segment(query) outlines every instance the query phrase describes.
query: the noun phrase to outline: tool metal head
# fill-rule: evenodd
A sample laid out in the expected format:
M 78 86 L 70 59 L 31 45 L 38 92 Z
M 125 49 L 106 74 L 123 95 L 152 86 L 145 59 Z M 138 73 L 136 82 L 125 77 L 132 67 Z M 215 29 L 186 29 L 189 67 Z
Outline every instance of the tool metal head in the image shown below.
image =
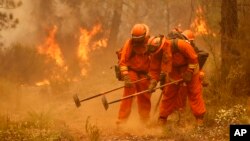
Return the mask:
M 78 97 L 76 93 L 73 97 L 76 107 L 80 107 L 81 106 L 79 98 Z
M 109 105 L 107 100 L 105 96 L 103 95 L 102 99 L 102 103 L 106 111 L 109 107 Z

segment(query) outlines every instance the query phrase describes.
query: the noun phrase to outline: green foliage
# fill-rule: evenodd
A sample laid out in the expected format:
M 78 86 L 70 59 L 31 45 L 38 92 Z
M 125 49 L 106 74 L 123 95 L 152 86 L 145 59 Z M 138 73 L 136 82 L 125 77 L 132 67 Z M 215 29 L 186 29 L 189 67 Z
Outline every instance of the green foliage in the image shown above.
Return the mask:
M 90 123 L 90 117 L 88 117 L 85 124 L 85 128 L 88 138 L 92 141 L 99 141 L 100 140 L 100 136 L 101 132 L 99 128 L 94 124 Z

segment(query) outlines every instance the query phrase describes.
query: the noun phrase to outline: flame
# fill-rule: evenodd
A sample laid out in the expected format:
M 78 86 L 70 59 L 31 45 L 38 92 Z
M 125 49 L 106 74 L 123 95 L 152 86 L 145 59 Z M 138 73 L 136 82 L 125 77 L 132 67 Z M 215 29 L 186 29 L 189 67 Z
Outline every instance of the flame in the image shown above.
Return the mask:
M 102 47 L 106 47 L 107 45 L 107 38 L 99 40 L 94 43 L 93 42 L 93 46 L 92 50 L 94 50 L 98 49 Z
M 207 26 L 206 21 L 204 17 L 204 13 L 202 8 L 200 7 L 202 6 L 199 6 L 196 11 L 196 17 L 191 25 L 191 28 L 195 28 L 194 29 L 196 35 L 201 35 L 201 34 L 205 35 L 209 34 L 209 31 Z
M 87 29 L 81 28 L 80 29 L 79 45 L 78 48 L 77 55 L 80 60 L 80 63 L 83 67 L 85 63 L 85 65 L 89 65 L 88 58 L 90 52 L 100 48 L 108 46 L 107 45 L 107 38 L 104 38 L 96 41 L 92 43 L 91 41 L 97 34 L 102 32 L 102 28 L 101 24 L 96 24 L 89 32 Z M 88 73 L 87 72 L 86 68 L 82 67 L 81 70 L 81 75 L 84 76 Z
M 46 54 L 53 58 L 59 66 L 64 66 L 64 61 L 62 55 L 62 53 L 58 44 L 55 39 L 55 38 L 57 31 L 57 26 L 54 26 L 51 31 L 50 31 L 48 36 L 45 41 L 43 45 L 38 46 L 38 52 L 42 54 Z
M 96 24 L 89 30 L 88 30 L 84 28 L 80 28 L 79 42 L 76 54 L 78 59 L 78 64 L 79 62 L 81 76 L 83 76 L 87 75 L 87 68 L 89 65 L 89 55 L 91 52 L 96 50 L 107 46 L 107 38 L 102 37 L 103 33 L 102 27 L 101 24 Z M 60 69 L 60 73 L 56 72 L 59 70 L 55 70 L 55 73 L 51 76 L 47 76 L 50 78 L 46 80 L 54 79 L 58 80 L 65 79 L 72 81 L 76 78 L 67 78 L 69 77 L 67 73 L 67 71 L 68 73 L 70 68 L 68 68 L 67 64 L 66 66 L 64 61 L 62 51 L 61 53 L 60 47 L 55 38 L 57 33 L 57 26 L 53 26 L 53 27 L 49 32 L 48 36 L 45 40 L 44 43 L 38 46 L 38 52 L 42 54 L 45 54 L 49 56 L 55 60 Z M 37 82 L 36 85 L 44 85 L 45 82 L 41 81 L 42 82 Z

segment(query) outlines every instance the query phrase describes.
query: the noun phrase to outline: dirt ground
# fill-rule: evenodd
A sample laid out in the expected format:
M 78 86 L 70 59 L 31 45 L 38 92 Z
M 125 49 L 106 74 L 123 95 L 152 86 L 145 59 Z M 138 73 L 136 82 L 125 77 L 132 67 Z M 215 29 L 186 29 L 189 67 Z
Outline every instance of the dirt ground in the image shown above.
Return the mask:
M 46 115 L 46 117 L 53 120 L 57 126 L 64 125 L 68 127 L 70 134 L 74 136 L 78 140 L 83 140 L 87 139 L 86 126 L 86 122 L 88 118 L 90 125 L 97 127 L 100 132 L 101 140 L 113 140 L 122 141 L 129 140 L 134 141 L 143 140 L 165 140 L 164 134 L 164 130 L 162 128 L 154 126 L 156 122 L 158 111 L 155 112 L 156 103 L 160 95 L 160 90 L 156 91 L 152 96 L 152 105 L 151 118 L 150 125 L 147 126 L 140 123 L 138 116 L 137 107 L 135 100 L 134 100 L 132 112 L 128 121 L 125 125 L 119 128 L 118 129 L 115 123 L 117 118 L 119 103 L 120 102 L 109 105 L 109 109 L 106 111 L 103 106 L 101 101 L 101 97 L 96 98 L 88 101 L 82 102 L 79 108 L 76 107 L 72 96 L 77 93 L 80 99 L 114 88 L 123 84 L 122 82 L 118 82 L 118 84 L 116 80 L 110 80 L 116 83 L 112 85 L 105 83 L 104 85 L 100 86 L 93 87 L 94 83 L 88 80 L 88 84 L 84 84 L 86 81 L 79 85 L 85 85 L 85 88 L 76 88 L 75 90 L 70 90 L 69 92 L 61 94 L 53 94 L 49 93 L 49 86 L 37 87 L 28 87 L 24 86 L 18 91 L 16 95 L 10 96 L 9 100 L 4 101 L 0 103 L 1 111 L 2 115 L 8 115 L 12 120 L 17 121 L 26 118 L 29 113 L 38 113 Z M 111 101 L 121 97 L 122 93 L 122 89 L 106 95 L 108 101 Z M 177 122 L 177 113 L 170 117 L 170 125 L 174 124 L 174 122 Z M 83 89 L 86 91 L 81 91 Z

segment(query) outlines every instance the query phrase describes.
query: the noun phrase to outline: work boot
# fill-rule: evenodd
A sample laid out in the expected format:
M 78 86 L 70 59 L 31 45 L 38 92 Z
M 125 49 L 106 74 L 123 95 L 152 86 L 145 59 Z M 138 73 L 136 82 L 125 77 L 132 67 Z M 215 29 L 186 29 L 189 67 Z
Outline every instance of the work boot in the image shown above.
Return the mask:
M 167 122 L 167 118 L 165 117 L 161 117 L 161 115 L 158 119 L 157 124 L 160 126 L 164 127 L 165 126 Z

